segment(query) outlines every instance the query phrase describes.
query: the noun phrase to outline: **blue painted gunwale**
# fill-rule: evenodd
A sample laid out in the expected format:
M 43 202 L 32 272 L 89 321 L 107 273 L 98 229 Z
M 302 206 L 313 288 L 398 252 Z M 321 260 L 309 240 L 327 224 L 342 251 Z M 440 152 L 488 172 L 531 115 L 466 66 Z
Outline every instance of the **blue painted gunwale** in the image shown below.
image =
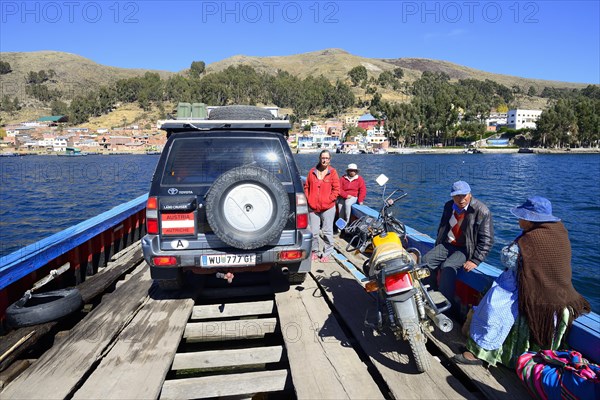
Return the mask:
M 566 342 L 574 349 L 580 352 L 589 360 L 595 363 L 600 363 L 600 315 L 592 312 L 576 319 L 573 323 Z M 462 270 L 458 272 L 457 279 L 461 281 L 478 292 L 483 293 L 490 287 L 494 279 L 498 277 L 502 271 L 498 268 L 492 265 L 483 262 L 474 270 L 468 273 Z M 434 246 L 435 240 L 429 236 L 407 226 L 406 228 L 410 246 L 419 249 L 423 255 Z M 374 217 L 378 217 L 378 212 L 366 206 L 354 204 L 352 208 L 352 215 L 358 218 L 364 215 L 368 215 Z
M 3 257 L 0 263 L 0 291 L 4 289 L 11 284 L 36 271 L 53 260 L 102 233 L 119 225 L 127 218 L 146 208 L 147 194 L 145 194 L 133 200 L 115 207 L 101 214 L 34 243 Z

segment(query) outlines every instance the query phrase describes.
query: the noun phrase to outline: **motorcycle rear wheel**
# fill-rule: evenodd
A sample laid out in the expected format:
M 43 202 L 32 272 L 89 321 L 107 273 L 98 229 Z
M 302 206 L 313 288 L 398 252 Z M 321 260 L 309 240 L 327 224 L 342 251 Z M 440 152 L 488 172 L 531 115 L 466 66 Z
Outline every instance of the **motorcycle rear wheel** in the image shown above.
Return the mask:
M 409 344 L 414 357 L 418 372 L 425 372 L 430 369 L 431 365 L 430 357 L 425 345 L 424 334 L 419 328 L 419 332 L 413 332 L 409 333 L 408 338 Z

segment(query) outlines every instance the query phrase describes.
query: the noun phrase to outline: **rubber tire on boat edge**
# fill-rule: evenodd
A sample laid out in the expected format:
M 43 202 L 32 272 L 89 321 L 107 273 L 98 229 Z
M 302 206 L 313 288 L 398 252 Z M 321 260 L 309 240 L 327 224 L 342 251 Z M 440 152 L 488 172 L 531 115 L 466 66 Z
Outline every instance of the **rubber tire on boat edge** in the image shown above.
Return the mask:
M 274 118 L 273 114 L 268 110 L 257 106 L 237 105 L 232 105 L 230 106 L 224 106 L 211 110 L 208 119 L 211 120 L 273 120 Z
M 282 184 L 273 174 L 261 168 L 251 166 L 249 167 L 240 167 L 229 170 L 216 179 L 206 195 L 206 212 L 208 223 L 217 237 L 227 244 L 235 248 L 247 250 L 255 249 L 266 245 L 280 237 L 288 218 L 290 207 L 288 194 Z M 260 229 L 251 232 L 238 229 L 229 223 L 225 214 L 225 202 L 231 192 L 239 186 L 248 184 L 253 185 L 268 195 L 273 211 L 268 220 Z M 257 209 L 266 205 L 257 203 L 249 205 Z
M 83 300 L 81 294 L 77 288 L 69 288 L 41 293 L 33 294 L 28 299 L 25 295 L 6 309 L 6 322 L 8 327 L 15 328 L 40 324 L 57 320 L 79 310 L 83 304 Z

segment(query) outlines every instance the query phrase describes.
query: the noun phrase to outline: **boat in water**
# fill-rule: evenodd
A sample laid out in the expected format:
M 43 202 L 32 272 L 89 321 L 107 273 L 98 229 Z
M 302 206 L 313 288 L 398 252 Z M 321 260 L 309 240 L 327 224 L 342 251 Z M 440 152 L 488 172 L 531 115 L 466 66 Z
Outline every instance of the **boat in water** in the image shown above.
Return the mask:
M 529 148 L 519 148 L 518 153 L 527 154 L 533 154 L 534 152 L 534 150 Z
M 56 155 L 61 156 L 85 156 L 88 154 L 84 152 L 81 152 L 80 148 L 72 147 L 68 147 L 65 149 L 65 153 L 60 153 Z

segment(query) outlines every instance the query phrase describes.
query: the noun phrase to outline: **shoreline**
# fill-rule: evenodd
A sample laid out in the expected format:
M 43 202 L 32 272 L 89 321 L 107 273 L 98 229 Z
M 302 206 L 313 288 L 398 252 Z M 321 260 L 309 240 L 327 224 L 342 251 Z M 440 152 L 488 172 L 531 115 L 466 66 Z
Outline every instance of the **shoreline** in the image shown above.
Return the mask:
M 403 155 L 413 154 L 426 155 L 453 154 L 478 155 L 465 153 L 465 149 L 459 148 L 389 148 L 387 155 L 393 154 L 394 155 L 398 154 Z M 600 148 L 580 148 L 558 149 L 536 148 L 532 147 L 533 153 L 528 154 L 600 154 Z M 519 154 L 519 148 L 497 148 L 483 147 L 476 149 L 482 152 L 478 154 Z M 295 154 L 311 154 L 320 152 L 323 149 L 301 149 Z
M 467 154 L 463 148 L 389 148 L 387 154 L 367 154 L 370 155 L 405 155 L 414 154 L 423 155 L 456 154 Z M 530 147 L 533 152 L 528 154 L 600 154 L 600 148 L 579 148 L 559 149 L 537 148 Z M 56 156 L 75 157 L 61 153 L 23 152 L 0 151 L 0 157 L 9 157 L 37 155 L 38 156 Z M 138 152 L 94 152 L 86 154 L 80 156 L 99 156 L 122 155 L 159 155 L 161 152 L 151 152 L 142 151 Z M 477 149 L 483 154 L 519 154 L 519 148 L 499 148 L 483 147 Z M 318 153 L 323 149 L 309 149 L 291 150 L 295 154 L 314 154 Z

